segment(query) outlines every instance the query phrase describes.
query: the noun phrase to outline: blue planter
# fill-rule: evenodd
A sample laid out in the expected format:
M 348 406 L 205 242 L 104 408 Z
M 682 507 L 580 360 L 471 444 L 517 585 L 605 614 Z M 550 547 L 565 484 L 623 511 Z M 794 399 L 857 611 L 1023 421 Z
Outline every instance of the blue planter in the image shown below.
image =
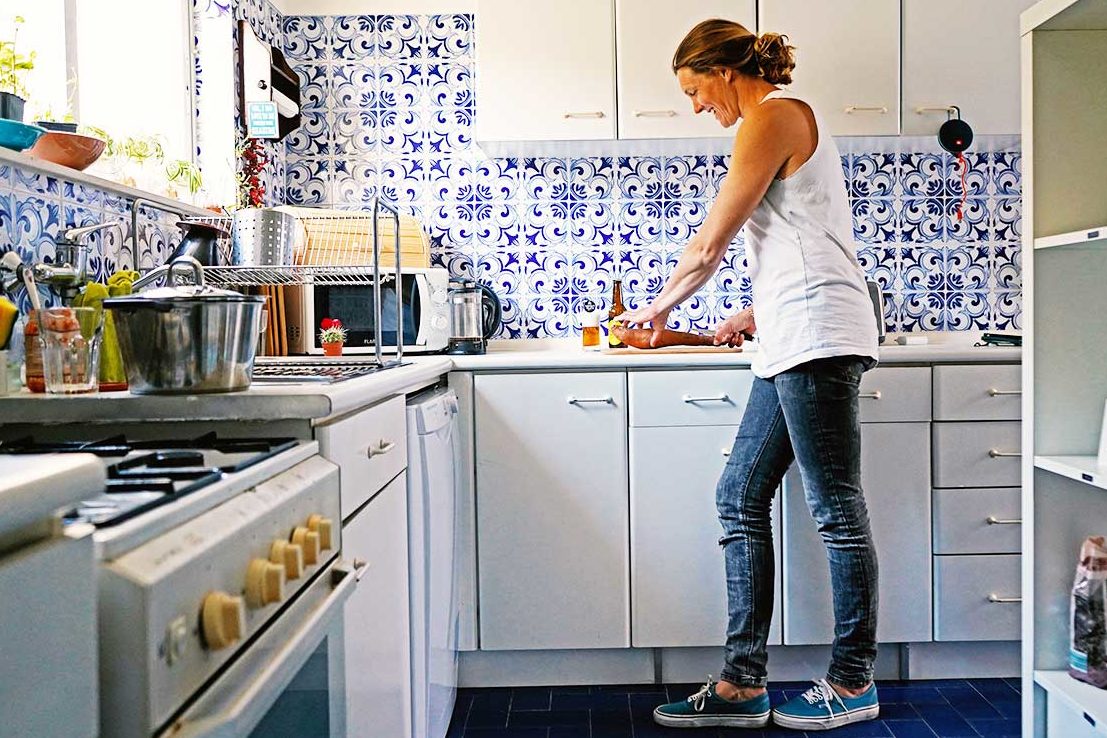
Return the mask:
M 4 119 L 13 120 L 19 122 L 23 122 L 24 108 L 25 102 L 23 98 L 8 92 L 0 92 L 0 119 Z

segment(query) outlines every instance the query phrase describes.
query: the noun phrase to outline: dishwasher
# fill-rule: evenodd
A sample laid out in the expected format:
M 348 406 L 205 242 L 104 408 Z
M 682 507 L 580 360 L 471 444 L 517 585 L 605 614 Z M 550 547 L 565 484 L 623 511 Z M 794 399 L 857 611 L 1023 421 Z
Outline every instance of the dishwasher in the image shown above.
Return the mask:
M 457 536 L 457 513 L 456 496 L 459 458 L 458 401 L 453 389 L 437 388 L 409 397 L 407 407 L 408 459 L 409 585 L 411 627 L 412 735 L 421 738 L 444 738 L 448 729 L 455 702 L 458 664 L 457 637 L 459 606 L 455 574 L 455 543 Z

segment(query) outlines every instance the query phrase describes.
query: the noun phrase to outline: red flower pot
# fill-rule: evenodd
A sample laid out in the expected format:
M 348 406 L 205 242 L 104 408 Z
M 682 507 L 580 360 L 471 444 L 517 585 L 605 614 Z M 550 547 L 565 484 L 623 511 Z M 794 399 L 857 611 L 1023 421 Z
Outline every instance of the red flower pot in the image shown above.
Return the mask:
M 334 342 L 330 343 L 323 343 L 322 346 L 325 356 L 341 356 L 343 351 L 344 344 L 340 342 Z

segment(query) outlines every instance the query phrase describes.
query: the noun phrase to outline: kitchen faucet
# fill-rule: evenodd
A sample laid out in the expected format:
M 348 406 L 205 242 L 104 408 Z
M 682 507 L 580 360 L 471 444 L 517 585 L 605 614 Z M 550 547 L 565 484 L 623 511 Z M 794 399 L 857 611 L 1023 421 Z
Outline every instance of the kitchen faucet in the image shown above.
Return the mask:
M 183 219 L 186 215 L 183 211 L 164 206 L 154 201 L 141 197 L 137 197 L 132 201 L 131 212 L 131 232 L 132 236 L 131 253 L 132 264 L 134 269 L 139 269 L 140 260 L 139 245 L 138 219 L 140 207 L 145 206 L 171 214 Z
M 43 283 L 55 289 L 62 298 L 63 303 L 68 303 L 88 280 L 88 256 L 91 245 L 81 240 L 94 232 L 109 228 L 120 228 L 120 239 L 123 234 L 121 222 L 110 222 L 66 229 L 55 243 L 55 255 L 52 262 L 36 262 L 28 267 L 14 250 L 6 253 L 0 259 L 0 287 L 7 293 L 24 284 L 23 272 L 29 267 L 36 283 Z

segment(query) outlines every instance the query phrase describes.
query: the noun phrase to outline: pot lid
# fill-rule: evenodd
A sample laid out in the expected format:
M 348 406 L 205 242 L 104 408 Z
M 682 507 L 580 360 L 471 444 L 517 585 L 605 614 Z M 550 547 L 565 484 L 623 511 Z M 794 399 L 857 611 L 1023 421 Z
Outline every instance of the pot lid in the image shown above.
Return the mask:
M 220 288 L 204 283 L 203 268 L 199 261 L 189 256 L 179 256 L 169 264 L 165 286 L 146 290 L 124 298 L 118 298 L 109 302 L 118 305 L 125 303 L 133 305 L 143 302 L 187 301 L 238 302 L 265 302 L 262 296 L 248 296 L 235 291 Z M 177 273 L 185 269 L 192 270 L 194 284 L 177 284 Z

